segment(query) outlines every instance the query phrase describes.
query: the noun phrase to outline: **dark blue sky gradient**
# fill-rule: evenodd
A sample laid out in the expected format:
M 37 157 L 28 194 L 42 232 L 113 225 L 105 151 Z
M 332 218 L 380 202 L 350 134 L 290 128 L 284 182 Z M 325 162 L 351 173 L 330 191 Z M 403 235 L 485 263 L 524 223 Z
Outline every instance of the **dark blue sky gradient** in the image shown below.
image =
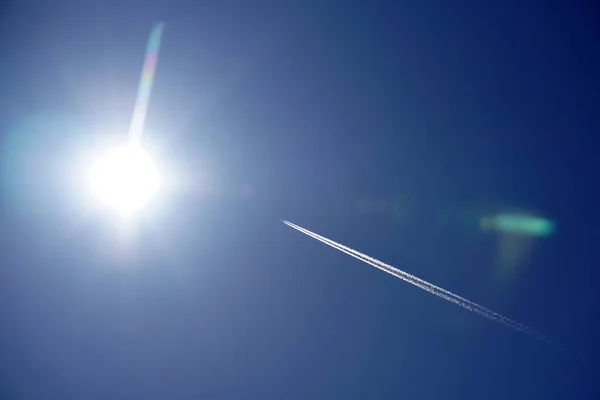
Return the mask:
M 0 397 L 8 399 L 440 399 L 593 399 L 597 393 L 599 275 L 597 161 L 600 95 L 599 11 L 590 2 L 458 1 L 286 1 L 276 2 L 188 1 L 22 1 L 0 7 L 0 163 L 2 180 L 0 204 Z M 127 248 L 119 242 L 109 215 L 85 215 L 72 186 L 64 181 L 69 157 L 98 130 L 128 127 L 148 33 L 155 21 L 167 22 L 147 121 L 148 137 L 158 144 L 162 157 L 185 171 L 196 188 L 160 198 Z M 366 253 L 542 331 L 571 350 L 564 352 L 452 305 L 283 226 L 283 218 Z M 493 274 L 501 237 L 480 231 L 477 219 L 492 212 L 526 210 L 556 221 L 556 235 L 535 241 L 528 256 L 505 281 Z M 387 201 L 400 197 L 404 219 L 388 211 L 361 213 L 360 202 Z

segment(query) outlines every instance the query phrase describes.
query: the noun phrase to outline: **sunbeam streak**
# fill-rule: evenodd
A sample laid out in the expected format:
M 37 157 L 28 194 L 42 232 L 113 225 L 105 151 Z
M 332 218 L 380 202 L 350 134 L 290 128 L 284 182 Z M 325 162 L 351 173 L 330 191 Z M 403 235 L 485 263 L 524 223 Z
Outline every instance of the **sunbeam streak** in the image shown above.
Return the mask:
M 283 223 L 315 239 L 379 269 L 416 286 L 428 292 L 491 320 L 501 323 L 509 327 L 535 337 L 547 343 L 553 343 L 550 338 L 520 323 L 464 298 L 394 267 L 334 241 L 285 220 L 284 219 Z
M 129 131 L 130 141 L 136 145 L 140 142 L 143 134 L 146 116 L 152 88 L 160 46 L 162 36 L 164 27 L 164 23 L 157 23 L 154 27 L 150 35 L 148 42 L 137 95 L 132 118 Z

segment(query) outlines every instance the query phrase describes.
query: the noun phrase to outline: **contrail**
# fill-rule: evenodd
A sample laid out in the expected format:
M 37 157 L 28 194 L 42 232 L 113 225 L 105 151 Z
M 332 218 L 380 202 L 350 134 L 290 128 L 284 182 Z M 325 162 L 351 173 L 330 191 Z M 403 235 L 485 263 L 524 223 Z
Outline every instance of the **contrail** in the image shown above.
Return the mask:
M 309 236 L 364 262 L 418 287 L 428 292 L 460 306 L 479 315 L 535 337 L 547 343 L 553 342 L 550 338 L 520 323 L 464 298 L 453 293 L 394 267 L 343 245 L 285 220 L 281 221 L 291 227 Z
M 157 23 L 151 31 L 147 45 L 142 71 L 132 118 L 129 130 L 129 137 L 132 144 L 139 144 L 142 138 L 148 105 L 150 98 L 160 45 L 161 40 L 164 27 L 164 23 Z

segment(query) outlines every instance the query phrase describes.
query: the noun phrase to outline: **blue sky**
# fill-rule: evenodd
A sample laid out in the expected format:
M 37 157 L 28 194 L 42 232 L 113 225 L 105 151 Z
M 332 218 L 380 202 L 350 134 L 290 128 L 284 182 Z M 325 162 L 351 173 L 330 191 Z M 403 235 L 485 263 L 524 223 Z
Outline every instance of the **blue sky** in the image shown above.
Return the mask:
M 596 159 L 599 93 L 598 10 L 583 2 L 358 1 L 220 2 L 97 1 L 21 1 L 3 6 L 0 28 L 0 129 L 2 190 L 0 200 L 0 393 L 4 399 L 237 398 L 336 399 L 440 398 L 465 399 L 594 398 L 598 326 L 598 280 Z M 70 157 L 97 132 L 125 129 L 131 114 L 148 34 L 156 20 L 166 23 L 146 128 L 164 160 L 177 167 L 194 187 L 161 198 L 140 226 L 135 239 L 124 246 L 109 215 L 87 214 L 66 177 Z M 574 351 L 563 352 L 430 295 L 284 226 L 283 218 L 391 264 L 546 333 Z M 505 211 L 526 211 L 552 219 L 558 226 L 554 236 L 523 242 L 480 230 L 478 218 Z M 507 274 L 498 274 L 500 254 L 525 248 Z

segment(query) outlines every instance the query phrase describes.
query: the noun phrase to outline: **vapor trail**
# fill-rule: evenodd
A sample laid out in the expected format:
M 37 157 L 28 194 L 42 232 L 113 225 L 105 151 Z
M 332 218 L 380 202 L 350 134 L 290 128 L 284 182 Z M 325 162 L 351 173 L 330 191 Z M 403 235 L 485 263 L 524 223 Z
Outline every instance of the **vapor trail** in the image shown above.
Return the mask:
M 536 337 L 544 342 L 551 343 L 551 339 L 544 335 L 520 323 L 464 298 L 444 289 L 394 267 L 334 241 L 326 238 L 313 232 L 292 223 L 284 220 L 285 224 L 309 236 L 379 269 L 444 299 L 491 320 L 501 323 L 514 329 Z
M 142 136 L 154 77 L 162 35 L 164 27 L 164 23 L 157 23 L 151 31 L 147 45 L 142 71 L 132 118 L 129 130 L 129 138 L 132 143 L 137 144 L 140 142 Z

